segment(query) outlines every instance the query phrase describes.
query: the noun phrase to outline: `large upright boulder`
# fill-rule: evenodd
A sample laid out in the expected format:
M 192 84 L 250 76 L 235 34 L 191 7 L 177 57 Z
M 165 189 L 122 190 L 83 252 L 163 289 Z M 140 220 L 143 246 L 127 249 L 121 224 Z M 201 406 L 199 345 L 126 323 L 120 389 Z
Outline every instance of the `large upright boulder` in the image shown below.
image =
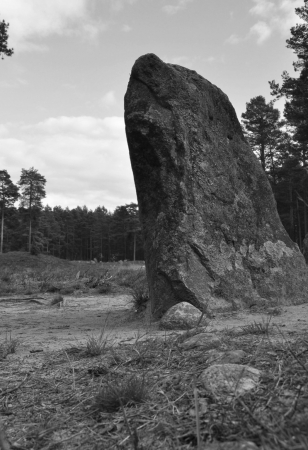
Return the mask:
M 296 244 L 291 241 L 280 221 L 270 186 L 260 164 L 245 140 L 234 109 L 225 94 L 218 88 L 193 71 L 177 65 L 166 64 L 153 54 L 148 54 L 138 58 L 133 67 L 125 98 L 125 118 L 127 138 L 139 205 L 144 237 L 146 266 L 149 285 L 152 313 L 159 316 L 176 303 L 186 301 L 201 309 L 205 307 L 212 309 L 245 308 L 253 305 L 284 304 L 296 304 L 308 301 L 308 274 L 304 259 Z

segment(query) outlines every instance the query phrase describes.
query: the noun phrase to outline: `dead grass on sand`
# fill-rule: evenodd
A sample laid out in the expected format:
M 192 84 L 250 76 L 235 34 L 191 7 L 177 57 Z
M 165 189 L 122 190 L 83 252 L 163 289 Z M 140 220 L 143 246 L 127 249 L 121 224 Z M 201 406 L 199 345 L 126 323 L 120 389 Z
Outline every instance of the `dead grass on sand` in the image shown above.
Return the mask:
M 308 448 L 308 335 L 304 335 L 291 342 L 282 337 L 280 341 L 272 341 L 270 334 L 266 338 L 256 335 L 232 336 L 228 333 L 222 335 L 223 347 L 228 350 L 243 349 L 248 354 L 243 362 L 262 371 L 262 379 L 257 389 L 240 397 L 234 397 L 232 401 L 214 395 L 205 389 L 199 379 L 201 372 L 208 367 L 206 353 L 200 348 L 185 350 L 179 346 L 177 336 L 158 340 L 137 338 L 134 344 L 117 346 L 105 345 L 103 354 L 90 358 L 86 348 L 78 347 L 67 348 L 62 351 L 37 355 L 33 354 L 30 360 L 21 360 L 14 354 L 1 361 L 1 411 L 7 436 L 13 448 L 38 450 L 47 449 L 190 449 L 197 448 L 198 436 L 202 450 L 211 442 L 221 443 L 248 440 L 265 450 L 303 450 Z

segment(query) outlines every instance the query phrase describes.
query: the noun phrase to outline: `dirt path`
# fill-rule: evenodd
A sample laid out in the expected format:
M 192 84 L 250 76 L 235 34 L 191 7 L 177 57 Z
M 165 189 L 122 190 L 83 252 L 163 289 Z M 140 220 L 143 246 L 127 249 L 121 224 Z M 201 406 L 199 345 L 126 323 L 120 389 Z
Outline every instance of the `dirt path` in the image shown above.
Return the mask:
M 106 331 L 110 339 L 115 343 L 131 341 L 146 334 L 154 336 L 159 335 L 163 336 L 167 333 L 158 329 L 158 323 L 148 324 L 144 320 L 138 319 L 133 310 L 130 301 L 130 295 L 121 295 L 112 296 L 92 296 L 76 298 L 66 297 L 64 307 L 50 306 L 51 297 L 28 297 L 0 298 L 0 339 L 4 338 L 7 332 L 11 333 L 12 337 L 19 339 L 22 344 L 19 351 L 25 354 L 35 351 L 48 351 L 59 350 L 77 344 L 84 344 L 90 335 L 98 335 L 107 322 Z M 301 334 L 308 330 L 308 304 L 303 305 L 283 307 L 281 315 L 272 317 L 272 324 L 278 325 L 285 335 Z M 218 332 L 224 329 L 244 326 L 254 321 L 259 322 L 269 317 L 266 313 L 243 312 L 219 314 L 209 323 L 208 331 Z

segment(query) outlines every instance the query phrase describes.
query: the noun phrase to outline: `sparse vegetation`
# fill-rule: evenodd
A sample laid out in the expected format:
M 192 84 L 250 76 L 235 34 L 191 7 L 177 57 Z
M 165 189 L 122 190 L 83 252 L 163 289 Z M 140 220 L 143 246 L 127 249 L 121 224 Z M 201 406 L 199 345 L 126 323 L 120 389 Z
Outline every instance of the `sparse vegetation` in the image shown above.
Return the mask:
M 0 255 L 0 295 L 23 294 L 54 293 L 58 293 L 62 295 L 75 295 L 89 293 L 92 289 L 101 294 L 107 294 L 119 290 L 125 290 L 129 292 L 140 289 L 141 285 L 143 286 L 143 291 L 146 292 L 146 281 L 144 269 L 140 269 L 140 264 L 129 263 L 122 265 L 115 263 L 87 264 L 87 262 L 75 263 L 44 255 L 34 256 L 24 252 L 13 252 Z
M 212 443 L 229 443 L 237 441 L 251 441 L 261 450 L 306 450 L 308 442 L 307 420 L 308 374 L 308 337 L 306 333 L 290 342 L 278 333 L 273 340 L 260 335 L 229 336 L 224 342 L 229 350 L 243 349 L 246 353 L 243 363 L 262 370 L 262 378 L 258 387 L 242 396 L 231 399 L 214 396 L 203 385 L 199 376 L 207 366 L 207 359 L 203 349 L 185 350 L 177 345 L 177 335 L 163 340 L 153 340 L 145 336 L 131 345 L 124 345 L 111 349 L 105 346 L 103 354 L 89 359 L 79 352 L 56 352 L 48 354 L 48 365 L 39 365 L 33 378 L 21 379 L 17 372 L 4 372 L 3 380 L 19 390 L 18 396 L 11 396 L 8 389 L 2 393 L 4 403 L 9 399 L 14 416 L 6 421 L 7 436 L 12 443 L 18 442 L 25 449 L 57 448 L 70 449 L 76 448 L 91 449 L 102 448 L 186 450 L 205 447 Z
M 304 450 L 308 449 L 307 410 L 308 387 L 308 334 L 303 334 L 292 340 L 286 338 L 272 326 L 272 315 L 237 329 L 223 331 L 220 339 L 225 350 L 245 350 L 242 362 L 262 371 L 262 378 L 258 387 L 242 396 L 229 400 L 215 396 L 203 386 L 200 375 L 209 365 L 207 353 L 200 347 L 187 350 L 179 344 L 195 334 L 205 331 L 204 326 L 158 339 L 145 335 L 138 335 L 133 343 L 114 346 L 105 324 L 99 335 L 91 334 L 84 342 L 61 351 L 32 353 L 31 364 L 36 370 L 29 375 L 28 358 L 18 358 L 18 342 L 9 335 L 0 343 L 1 377 L 0 394 L 5 414 L 4 425 L 8 439 L 12 443 L 12 447 L 35 450 L 56 448 L 72 450 L 79 447 L 88 450 L 103 448 L 166 450 L 204 448 L 211 443 L 225 443 L 237 441 L 251 441 L 261 450 Z M 134 309 L 142 308 L 147 300 L 145 270 L 139 266 L 114 264 L 104 265 L 74 264 L 66 262 L 59 268 L 57 259 L 54 264 L 49 257 L 47 262 L 39 255 L 32 267 L 8 265 L 1 274 L 0 283 L 7 286 L 14 294 L 32 291 L 38 294 L 49 291 L 53 296 L 51 302 L 55 305 L 63 301 L 62 291 L 74 287 L 74 296 L 78 292 L 96 294 L 100 289 L 131 293 Z M 16 351 L 17 355 L 10 359 L 6 356 Z

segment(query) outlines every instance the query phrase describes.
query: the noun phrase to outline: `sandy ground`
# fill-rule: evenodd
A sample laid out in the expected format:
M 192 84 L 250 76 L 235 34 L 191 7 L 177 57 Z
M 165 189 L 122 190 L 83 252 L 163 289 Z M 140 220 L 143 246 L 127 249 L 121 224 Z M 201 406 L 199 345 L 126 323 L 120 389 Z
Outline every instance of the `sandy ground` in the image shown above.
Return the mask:
M 116 344 L 120 342 L 132 342 L 137 338 L 142 338 L 150 336 L 164 336 L 171 333 L 159 330 L 158 323 L 148 323 L 136 315 L 132 308 L 130 296 L 124 294 L 111 296 L 66 297 L 64 306 L 50 306 L 51 297 L 45 296 L 22 296 L 7 298 L 0 298 L 0 340 L 4 339 L 7 333 L 11 333 L 12 338 L 17 338 L 21 344 L 17 353 L 29 354 L 29 352 L 60 350 L 75 345 L 84 345 L 89 336 L 99 334 L 106 324 L 106 332 L 110 341 Z M 277 326 L 287 336 L 302 334 L 308 330 L 308 303 L 303 305 L 283 307 L 281 315 L 272 317 L 272 324 Z M 255 321 L 260 322 L 269 318 L 267 312 L 240 312 L 217 314 L 209 323 L 207 331 L 217 333 L 226 328 L 239 328 Z

